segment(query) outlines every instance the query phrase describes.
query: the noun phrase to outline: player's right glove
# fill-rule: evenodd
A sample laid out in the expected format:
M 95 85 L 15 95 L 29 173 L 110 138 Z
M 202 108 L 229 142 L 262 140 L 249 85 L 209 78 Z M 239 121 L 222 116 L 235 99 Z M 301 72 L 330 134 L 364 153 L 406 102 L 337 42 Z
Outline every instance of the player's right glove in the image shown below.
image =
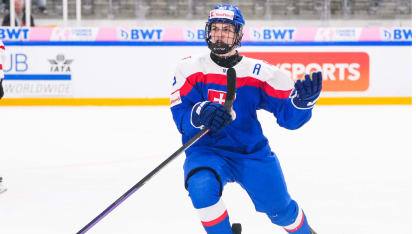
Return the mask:
M 194 127 L 200 128 L 201 126 L 205 126 L 213 132 L 217 132 L 231 122 L 232 117 L 227 111 L 223 105 L 215 103 L 209 101 L 200 102 L 195 104 L 192 110 L 191 117 L 191 122 Z
M 296 80 L 295 87 L 292 92 L 290 96 L 292 103 L 296 108 L 301 109 L 310 109 L 314 106 L 318 99 L 322 89 L 322 72 L 314 72 L 310 75 L 305 75 L 305 80 Z

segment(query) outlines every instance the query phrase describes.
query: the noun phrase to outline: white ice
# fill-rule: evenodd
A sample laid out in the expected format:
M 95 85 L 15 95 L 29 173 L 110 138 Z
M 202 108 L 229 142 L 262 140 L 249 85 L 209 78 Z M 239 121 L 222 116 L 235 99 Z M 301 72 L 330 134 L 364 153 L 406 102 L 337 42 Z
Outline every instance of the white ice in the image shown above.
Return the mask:
M 0 172 L 8 191 L 0 195 L 0 234 L 58 234 L 75 233 L 181 146 L 180 136 L 175 127 L 168 107 L 0 107 Z M 278 154 L 290 192 L 306 212 L 309 222 L 319 234 L 409 234 L 411 225 L 411 106 L 317 106 L 310 122 L 299 130 L 291 131 L 279 127 L 271 114 L 264 112 L 259 113 L 264 131 L 274 151 Z M 181 155 L 90 230 L 89 234 L 153 234 L 171 233 L 190 234 L 205 233 L 183 186 L 182 164 L 185 156 Z M 227 206 L 232 222 L 242 222 L 244 234 L 284 234 L 283 230 L 272 224 L 264 214 L 256 213 L 247 195 L 237 184 L 227 184 L 223 198 Z

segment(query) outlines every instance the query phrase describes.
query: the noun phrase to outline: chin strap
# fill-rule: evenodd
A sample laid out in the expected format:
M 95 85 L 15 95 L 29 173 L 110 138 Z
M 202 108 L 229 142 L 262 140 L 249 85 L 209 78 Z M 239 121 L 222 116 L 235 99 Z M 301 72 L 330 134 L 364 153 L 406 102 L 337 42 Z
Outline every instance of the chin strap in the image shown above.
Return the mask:
M 211 52 L 210 56 L 213 61 L 218 65 L 222 67 L 229 68 L 233 67 L 234 66 L 239 63 L 242 59 L 242 56 L 238 54 L 238 51 L 235 51 L 237 52 L 233 55 L 225 57 L 224 56 L 220 56 L 212 52 Z

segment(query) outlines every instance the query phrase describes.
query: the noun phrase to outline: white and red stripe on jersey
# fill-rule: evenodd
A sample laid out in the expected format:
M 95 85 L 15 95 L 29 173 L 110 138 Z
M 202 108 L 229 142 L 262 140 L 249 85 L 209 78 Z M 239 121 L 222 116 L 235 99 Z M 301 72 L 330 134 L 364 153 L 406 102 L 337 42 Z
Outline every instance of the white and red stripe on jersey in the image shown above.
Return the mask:
M 270 96 L 281 98 L 287 98 L 292 90 L 294 84 L 290 77 L 276 67 L 259 60 L 254 59 L 243 56 L 243 59 L 234 67 L 237 75 L 237 88 L 244 86 L 252 86 L 261 88 Z M 224 79 L 224 74 L 226 74 L 226 68 L 223 68 L 214 63 L 208 54 L 204 54 L 196 57 L 188 57 L 179 63 L 175 75 L 175 81 L 171 93 L 173 94 L 180 90 L 180 96 L 186 96 L 197 82 L 220 84 L 221 85 L 226 85 L 226 79 Z M 257 74 L 253 69 L 256 67 L 256 63 L 260 65 L 262 70 L 261 74 Z

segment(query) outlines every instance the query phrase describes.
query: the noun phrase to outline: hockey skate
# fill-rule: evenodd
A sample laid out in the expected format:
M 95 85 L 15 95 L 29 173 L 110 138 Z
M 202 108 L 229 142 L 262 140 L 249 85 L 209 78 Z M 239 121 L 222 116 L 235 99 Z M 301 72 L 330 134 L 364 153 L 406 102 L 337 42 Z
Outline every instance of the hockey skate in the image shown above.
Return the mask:
M 242 230 L 242 227 L 240 223 L 236 223 L 232 224 L 232 230 L 233 234 L 241 234 Z
M 6 189 L 8 188 L 5 188 L 2 182 L 3 178 L 1 176 L 0 179 L 0 194 L 8 190 Z

